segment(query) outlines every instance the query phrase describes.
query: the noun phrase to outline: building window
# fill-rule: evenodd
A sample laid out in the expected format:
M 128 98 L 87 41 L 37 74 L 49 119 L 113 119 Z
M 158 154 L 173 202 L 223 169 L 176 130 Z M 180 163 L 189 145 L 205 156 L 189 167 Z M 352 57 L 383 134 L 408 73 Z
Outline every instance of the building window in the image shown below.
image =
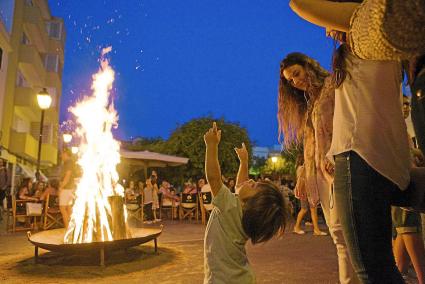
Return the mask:
M 25 0 L 25 5 L 28 6 L 34 6 L 33 1 L 31 0 Z
M 21 87 L 29 87 L 29 84 L 23 75 L 19 70 L 17 73 L 16 86 Z
M 21 43 L 25 45 L 29 45 L 30 44 L 30 40 L 29 39 L 25 33 L 23 33 L 21 41 Z
M 55 54 L 46 54 L 45 57 L 45 67 L 47 71 L 52 72 L 58 72 L 59 58 L 59 56 Z
M 62 30 L 62 23 L 60 22 L 48 22 L 46 25 L 47 28 L 47 32 L 50 37 L 59 40 L 61 40 Z

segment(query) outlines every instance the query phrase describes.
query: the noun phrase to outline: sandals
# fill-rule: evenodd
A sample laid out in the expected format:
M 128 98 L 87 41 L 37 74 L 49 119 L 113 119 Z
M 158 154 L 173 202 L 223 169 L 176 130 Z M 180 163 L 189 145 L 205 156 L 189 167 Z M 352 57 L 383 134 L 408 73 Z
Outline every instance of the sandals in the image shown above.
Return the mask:
M 328 234 L 328 233 L 320 231 L 321 232 L 316 232 L 318 233 L 314 232 L 313 235 L 316 236 L 327 236 Z
M 305 231 L 301 230 L 295 230 L 294 228 L 293 233 L 300 235 L 304 235 L 305 233 Z

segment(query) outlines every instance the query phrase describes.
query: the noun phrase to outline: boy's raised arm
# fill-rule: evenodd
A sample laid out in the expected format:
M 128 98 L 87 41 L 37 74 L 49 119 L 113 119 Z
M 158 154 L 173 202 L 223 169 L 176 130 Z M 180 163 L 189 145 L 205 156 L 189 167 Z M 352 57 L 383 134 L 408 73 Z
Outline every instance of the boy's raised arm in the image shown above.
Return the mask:
M 208 182 L 210 185 L 213 196 L 217 195 L 219 191 L 222 186 L 221 173 L 218 157 L 218 145 L 220 141 L 221 137 L 221 130 L 217 130 L 217 126 L 215 121 L 212 128 L 210 128 L 204 136 L 205 146 L 206 144 L 205 167 L 206 177 Z
M 238 186 L 249 179 L 248 164 L 248 152 L 244 143 L 242 143 L 242 147 L 240 148 L 235 148 L 235 150 L 238 156 L 240 163 L 236 181 L 236 186 Z

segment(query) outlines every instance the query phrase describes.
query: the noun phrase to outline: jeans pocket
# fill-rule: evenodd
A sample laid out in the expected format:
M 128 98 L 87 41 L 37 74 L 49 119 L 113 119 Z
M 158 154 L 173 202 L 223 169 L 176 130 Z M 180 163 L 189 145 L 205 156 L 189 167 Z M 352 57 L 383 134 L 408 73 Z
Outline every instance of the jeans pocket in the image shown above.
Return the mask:
M 344 153 L 337 155 L 334 157 L 335 161 L 335 171 L 334 184 L 334 188 L 345 188 L 348 182 L 349 184 L 350 180 L 350 157 L 349 152 L 345 153 Z

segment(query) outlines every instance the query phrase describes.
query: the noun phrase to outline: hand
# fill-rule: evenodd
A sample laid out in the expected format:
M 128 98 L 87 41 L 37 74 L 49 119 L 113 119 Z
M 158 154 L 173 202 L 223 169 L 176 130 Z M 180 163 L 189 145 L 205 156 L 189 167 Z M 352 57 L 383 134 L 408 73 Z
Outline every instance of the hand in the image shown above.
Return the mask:
M 325 162 L 325 168 L 326 172 L 330 174 L 331 175 L 335 174 L 334 173 L 334 166 L 330 161 L 326 159 Z
M 414 158 L 414 162 L 415 166 L 419 167 L 423 167 L 424 165 L 424 156 L 422 152 L 418 149 L 414 149 L 412 150 Z
M 217 122 L 213 122 L 213 127 L 211 128 L 205 133 L 204 138 L 205 144 L 208 146 L 218 145 L 221 139 L 221 130 L 218 130 L 216 123 Z
M 294 193 L 295 197 L 300 200 L 307 200 L 307 192 L 305 190 L 305 186 L 301 185 L 298 184 L 298 182 L 302 182 L 301 181 L 297 181 L 297 183 L 296 188 L 295 186 Z
M 242 143 L 242 147 L 240 148 L 234 148 L 236 153 L 237 153 L 238 157 L 240 161 L 247 161 L 248 159 L 248 152 L 244 143 Z

